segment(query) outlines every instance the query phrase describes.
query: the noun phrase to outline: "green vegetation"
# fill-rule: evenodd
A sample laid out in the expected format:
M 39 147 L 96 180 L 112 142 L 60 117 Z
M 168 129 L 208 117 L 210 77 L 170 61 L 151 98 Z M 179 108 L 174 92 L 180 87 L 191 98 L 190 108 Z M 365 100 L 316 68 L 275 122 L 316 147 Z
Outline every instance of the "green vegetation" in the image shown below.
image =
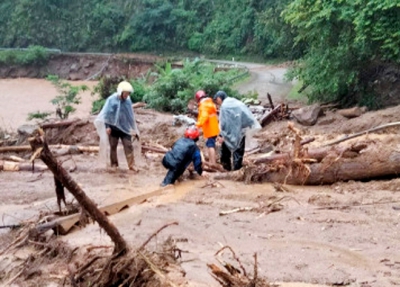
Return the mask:
M 56 106 L 56 114 L 62 119 L 67 119 L 71 113 L 72 113 L 76 110 L 75 106 L 81 103 L 81 99 L 79 95 L 80 92 L 88 90 L 88 87 L 85 85 L 74 86 L 67 82 L 59 79 L 59 76 L 49 75 L 47 78 L 56 88 L 60 94 L 55 97 L 55 98 L 51 100 L 51 103 Z
M 181 68 L 172 68 L 171 63 L 167 62 L 161 65 L 155 65 L 155 72 L 149 72 L 147 76 L 143 78 L 135 79 L 130 81 L 134 89 L 134 93 L 130 95 L 133 102 L 144 101 L 148 104 L 148 107 L 161 111 L 180 113 L 185 111 L 188 102 L 193 98 L 196 91 L 202 89 L 209 95 L 213 95 L 219 90 L 225 90 L 230 96 L 237 97 L 241 97 L 232 87 L 235 81 L 248 76 L 247 71 L 240 69 L 231 69 L 227 68 L 218 70 L 217 66 L 197 59 L 193 61 L 185 60 Z M 100 94 L 100 99 L 93 103 L 92 112 L 96 112 L 100 110 L 106 98 L 116 91 L 116 86 L 123 79 L 117 78 L 103 78 L 95 89 L 96 92 Z
M 62 119 L 66 119 L 76 110 L 75 106 L 81 103 L 81 99 L 79 95 L 80 92 L 88 90 L 88 87 L 85 85 L 74 86 L 67 82 L 62 80 L 58 76 L 50 75 L 47 78 L 56 88 L 59 93 L 61 93 L 51 100 L 51 103 L 56 106 L 56 115 Z M 48 112 L 42 112 L 38 111 L 33 113 L 29 113 L 28 120 L 37 119 L 44 119 L 53 114 Z
M 123 52 L 138 51 L 153 51 L 159 53 L 182 51 L 219 56 L 231 55 L 236 57 L 240 55 L 253 55 L 259 57 L 272 57 L 289 58 L 302 53 L 297 49 L 292 49 L 293 35 L 289 28 L 279 15 L 289 0 L 202 0 L 198 1 L 168 0 L 109 1 L 93 0 L 82 1 L 76 0 L 3 0 L 0 4 L 0 47 L 26 47 L 30 45 L 40 45 L 46 47 L 57 48 L 63 51 Z
M 53 112 L 42 112 L 38 110 L 39 111 L 33 112 L 28 114 L 28 116 L 27 120 L 29 121 L 34 119 L 43 120 L 48 118 L 52 113 Z
M 304 89 L 301 93 L 299 91 L 304 87 L 302 82 L 301 81 L 297 81 L 292 88 L 289 93 L 287 97 L 288 99 L 298 101 L 306 104 L 308 101 L 308 99 L 307 94 L 309 93 L 308 89 Z
M 307 43 L 308 47 L 305 54 L 298 62 L 290 74 L 291 78 L 298 78 L 307 86 L 311 87 L 310 100 L 330 102 L 334 101 L 349 104 L 361 103 L 373 108 L 379 106 L 379 98 L 375 95 L 373 87 L 375 71 L 382 65 L 397 65 L 400 61 L 400 3 L 396 1 L 371 0 L 367 1 L 337 1 L 333 0 L 321 1 L 293 0 L 286 8 L 283 14 L 285 19 L 297 33 L 296 39 L 298 43 Z
M 261 61 L 280 60 L 294 60 L 295 66 L 288 76 L 296 78 L 309 88 L 309 100 L 328 102 L 335 101 L 345 105 L 365 103 L 370 107 L 380 106 L 376 83 L 380 81 L 379 72 L 384 67 L 398 68 L 400 60 L 400 5 L 399 1 L 379 0 L 325 0 L 201 0 L 197 1 L 169 0 L 106 1 L 96 0 L 79 1 L 75 0 L 3 0 L 0 4 L 0 47 L 21 48 L 37 45 L 69 51 L 102 52 L 130 52 L 141 51 L 162 54 L 196 55 L 205 54 L 209 58 L 234 59 L 240 61 L 257 58 Z M 45 51 L 37 46 L 30 56 L 22 56 L 17 52 L 0 52 L 0 64 L 43 64 L 47 58 Z M 188 96 L 185 91 L 191 85 L 186 77 L 175 69 L 168 77 L 169 85 L 183 86 L 175 102 L 167 92 L 166 97 L 171 103 L 171 110 L 183 109 L 180 101 Z M 165 98 L 160 99 L 158 89 L 166 91 L 171 87 L 159 80 L 149 92 L 143 90 L 136 95 L 137 99 L 145 97 L 154 107 L 165 106 Z M 139 83 L 133 82 L 139 90 L 147 80 L 141 79 Z
M 0 64 L 7 65 L 18 65 L 27 66 L 29 65 L 42 66 L 46 64 L 49 58 L 49 54 L 45 48 L 40 46 L 30 46 L 25 50 L 0 50 Z

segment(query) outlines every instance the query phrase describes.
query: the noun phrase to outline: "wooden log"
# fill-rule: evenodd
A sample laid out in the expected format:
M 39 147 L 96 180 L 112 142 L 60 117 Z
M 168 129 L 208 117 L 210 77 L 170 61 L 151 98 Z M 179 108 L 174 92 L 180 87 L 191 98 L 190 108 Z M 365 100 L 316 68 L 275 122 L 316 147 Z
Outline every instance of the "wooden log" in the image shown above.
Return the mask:
M 95 153 L 99 152 L 99 147 L 97 146 L 87 146 L 67 145 L 50 145 L 49 148 L 52 149 L 67 149 L 69 153 L 81 153 L 86 152 L 91 153 Z M 23 145 L 21 146 L 8 146 L 0 147 L 0 153 L 15 152 L 15 153 L 31 151 L 31 147 L 28 145 Z
M 271 155 L 270 153 L 264 154 L 260 154 L 256 156 L 250 157 L 248 159 L 255 164 L 268 163 L 275 162 L 273 161 L 283 160 L 285 161 L 291 158 L 291 154 L 287 152 L 288 153 L 281 153 L 273 154 Z M 308 159 L 309 158 L 314 159 L 319 162 L 320 161 L 330 152 L 331 148 L 328 148 L 324 147 L 322 148 L 314 148 L 310 150 L 308 150 L 306 155 Z M 352 151 L 358 152 L 361 150 L 358 145 L 357 148 L 353 147 L 348 148 L 344 148 L 339 152 L 343 153 L 346 149 L 350 149 Z M 301 143 L 302 145 L 306 144 L 310 141 L 306 140 Z M 364 145 L 362 149 L 366 147 Z
M 30 146 L 26 145 L 22 145 L 24 146 L 4 146 L 0 147 L 0 153 L 14 152 L 18 153 L 19 152 L 26 152 L 31 150 Z
M 144 152 L 148 151 L 152 152 L 164 154 L 169 151 L 167 150 L 169 149 L 160 147 L 155 147 L 144 145 L 141 146 L 142 152 Z
M 78 202 L 85 210 L 105 231 L 109 236 L 115 245 L 114 254 L 118 254 L 127 251 L 128 245 L 117 229 L 114 224 L 110 222 L 105 214 L 99 210 L 94 202 L 90 199 L 76 182 L 72 178 L 69 174 L 55 158 L 50 151 L 46 142 L 42 131 L 39 131 L 39 135 L 28 140 L 34 152 L 39 149 L 42 149 L 40 153 L 40 158 L 49 168 L 66 189 L 67 189 L 71 192 Z
M 367 130 L 356 133 L 351 135 L 347 135 L 338 140 L 332 142 L 325 145 L 325 146 L 329 146 L 337 144 L 360 136 L 365 134 L 377 131 L 388 128 L 400 125 L 400 122 L 393 122 L 391 123 L 390 123 L 378 126 Z
M 306 139 L 301 141 L 300 143 L 301 145 L 305 145 L 314 141 L 315 141 L 315 139 L 313 136 L 312 138 Z
M 281 104 L 277 105 L 272 111 L 268 112 L 270 111 L 265 112 L 263 116 L 261 117 L 260 122 L 261 126 L 263 127 L 270 123 L 276 115 L 278 115 L 281 110 Z
M 165 190 L 174 187 L 171 185 L 165 188 L 158 189 L 148 193 L 142 195 L 136 196 L 117 202 L 104 206 L 98 208 L 107 216 L 115 214 L 135 204 L 139 204 L 152 197 L 161 195 Z M 79 222 L 81 214 L 77 213 L 78 214 L 74 214 L 56 219 L 50 222 L 38 225 L 36 229 L 39 233 L 44 232 L 50 229 L 54 229 L 58 234 L 64 235 L 68 233 L 72 228 L 75 225 Z
M 17 162 L 24 162 L 26 161 L 22 158 L 17 156 L 9 155 L 11 156 L 4 156 L 0 159 L 5 160 Z
M 331 150 L 320 162 L 308 164 L 302 164 L 290 159 L 286 159 L 286 161 L 273 169 L 264 170 L 258 166 L 253 169 L 249 168 L 243 178 L 252 178 L 258 181 L 269 182 L 275 182 L 287 184 L 302 185 L 308 185 L 331 184 L 339 181 L 358 180 L 363 180 L 395 175 L 400 174 L 400 152 L 389 148 L 385 149 L 379 144 L 371 144 L 365 152 L 359 153 L 349 150 L 342 151 L 338 150 Z
M 55 128 L 68 126 L 73 125 L 78 126 L 86 124 L 90 122 L 87 120 L 83 120 L 73 119 L 75 120 L 59 121 L 61 122 L 45 123 L 40 125 L 40 126 L 42 129 Z
M 6 161 L 0 160 L 0 171 L 44 171 L 49 169 L 46 165 L 42 165 L 38 164 L 34 165 L 32 163 L 26 162 L 22 162 Z

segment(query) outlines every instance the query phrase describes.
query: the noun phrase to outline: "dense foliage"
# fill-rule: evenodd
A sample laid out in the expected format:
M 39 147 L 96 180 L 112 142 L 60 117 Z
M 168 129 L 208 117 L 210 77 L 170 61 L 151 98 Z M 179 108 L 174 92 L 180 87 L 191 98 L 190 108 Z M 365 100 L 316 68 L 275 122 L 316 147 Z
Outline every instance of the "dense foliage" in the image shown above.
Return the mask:
M 345 0 L 341 1 L 331 0 L 322 1 L 294 0 L 289 4 L 284 13 L 285 20 L 297 30 L 297 41 L 302 43 L 306 42 L 308 46 L 305 55 L 297 64 L 291 75 L 302 80 L 305 86 L 309 86 L 311 100 L 330 101 L 339 101 L 343 103 L 354 103 L 365 104 L 371 107 L 379 106 L 379 99 L 374 93 L 374 82 L 378 80 L 376 71 L 378 67 L 389 64 L 396 65 L 400 63 L 400 1 L 370 0 Z
M 306 89 L 310 100 L 327 101 L 338 101 L 344 104 L 360 103 L 378 107 L 376 83 L 380 82 L 378 70 L 384 67 L 399 65 L 400 53 L 400 0 L 394 0 L 225 0 L 137 0 L 133 1 L 121 0 L 1 0 L 0 5 L 0 46 L 8 48 L 24 48 L 33 45 L 59 49 L 63 51 L 124 52 L 140 51 L 161 53 L 168 52 L 183 52 L 198 53 L 226 58 L 242 59 L 246 56 L 297 60 L 290 76 L 299 79 Z M 185 77 L 175 70 L 170 76 L 171 84 L 184 87 Z M 4 56 L 0 55 L 0 63 L 30 62 L 26 59 L 16 60 L 17 56 L 11 54 Z M 172 110 L 180 107 L 174 104 Z
M 31 65 L 40 66 L 46 64 L 49 58 L 49 54 L 47 50 L 40 46 L 30 46 L 25 50 L 0 50 L 0 64 L 7 65 L 20 65 L 24 66 Z
M 205 91 L 208 95 L 212 96 L 219 90 L 223 90 L 233 97 L 239 97 L 238 92 L 232 89 L 235 80 L 239 80 L 248 75 L 247 70 L 237 69 L 219 69 L 214 65 L 197 59 L 193 61 L 185 60 L 182 67 L 174 68 L 168 62 L 160 66 L 156 64 L 156 72 L 150 72 L 146 77 L 130 80 L 135 92 L 130 95 L 133 102 L 144 101 L 148 104 L 148 107 L 161 111 L 177 113 L 185 112 L 188 102 L 193 99 L 196 91 L 201 89 Z M 96 93 L 99 93 L 101 98 L 93 103 L 92 112 L 97 112 L 102 106 L 107 97 L 116 91 L 116 86 L 123 79 L 117 78 L 103 78 L 95 89 Z
M 59 93 L 56 97 L 51 100 L 51 103 L 56 106 L 56 115 L 62 119 L 67 119 L 71 113 L 75 112 L 76 110 L 75 106 L 81 104 L 81 98 L 79 94 L 84 91 L 88 90 L 88 87 L 85 85 L 73 85 L 61 79 L 58 76 L 50 75 L 47 78 L 55 87 Z
M 39 45 L 64 51 L 159 51 L 190 50 L 196 52 L 211 54 L 254 54 L 264 56 L 286 57 L 291 56 L 293 37 L 288 25 L 281 20 L 280 14 L 288 0 L 212 0 L 187 1 L 183 0 L 145 0 L 127 1 L 119 0 L 113 1 L 89 0 L 85 1 L 71 0 L 3 0 L 0 4 L 0 47 L 26 47 L 30 45 Z

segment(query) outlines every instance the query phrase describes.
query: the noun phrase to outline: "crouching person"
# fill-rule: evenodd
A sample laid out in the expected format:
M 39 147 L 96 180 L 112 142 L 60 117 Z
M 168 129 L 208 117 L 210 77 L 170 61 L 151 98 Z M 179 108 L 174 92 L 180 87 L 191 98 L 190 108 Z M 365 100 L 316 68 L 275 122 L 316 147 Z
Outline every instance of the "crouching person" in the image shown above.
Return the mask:
M 165 186 L 170 184 L 174 184 L 177 179 L 182 175 L 191 162 L 193 162 L 194 167 L 197 173 L 201 176 L 207 177 L 207 173 L 202 170 L 202 161 L 200 151 L 196 143 L 198 141 L 200 134 L 199 130 L 196 127 L 192 126 L 186 129 L 185 133 L 183 138 L 181 138 L 174 143 L 171 150 L 167 152 L 162 161 L 163 166 L 169 170 L 160 186 Z

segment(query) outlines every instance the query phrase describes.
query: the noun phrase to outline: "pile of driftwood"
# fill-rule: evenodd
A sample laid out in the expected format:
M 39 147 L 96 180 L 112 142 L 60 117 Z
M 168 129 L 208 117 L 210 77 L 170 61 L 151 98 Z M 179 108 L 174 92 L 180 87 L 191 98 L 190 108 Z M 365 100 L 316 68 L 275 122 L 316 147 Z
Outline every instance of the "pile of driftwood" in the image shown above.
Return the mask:
M 287 104 L 283 103 L 279 104 L 275 106 L 269 93 L 267 93 L 267 95 L 269 102 L 269 106 L 259 120 L 261 126 L 263 127 L 267 125 L 271 122 L 280 120 L 289 119 L 290 117 L 291 110 Z
M 400 173 L 400 151 L 395 143 L 400 143 L 399 135 L 384 136 L 377 138 L 365 137 L 345 143 L 351 139 L 380 130 L 400 125 L 400 122 L 395 122 L 364 131 L 356 134 L 347 136 L 319 147 L 308 148 L 306 143 L 310 142 L 301 137 L 302 132 L 294 127 L 293 123 L 289 123 L 288 127 L 294 136 L 293 145 L 290 151 L 273 154 L 257 154 L 248 158 L 246 166 L 241 170 L 223 174 L 216 174 L 213 179 L 230 179 L 248 182 L 273 182 L 285 184 L 304 185 L 330 184 L 340 181 L 372 179 L 387 176 L 395 176 Z

